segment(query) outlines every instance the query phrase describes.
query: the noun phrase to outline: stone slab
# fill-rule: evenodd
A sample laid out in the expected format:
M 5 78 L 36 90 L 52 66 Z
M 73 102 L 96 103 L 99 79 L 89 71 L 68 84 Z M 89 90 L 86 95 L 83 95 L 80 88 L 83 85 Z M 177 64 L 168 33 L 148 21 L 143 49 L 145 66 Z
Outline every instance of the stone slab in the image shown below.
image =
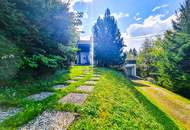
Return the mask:
M 97 81 L 101 78 L 97 77 L 94 77 L 89 80 L 93 81 Z
M 78 76 L 73 78 L 75 80 L 79 80 L 84 78 L 85 77 L 81 77 Z
M 73 93 L 70 93 L 64 97 L 63 98 L 59 100 L 59 102 L 64 104 L 65 103 L 69 103 L 78 105 L 82 105 L 85 101 L 87 98 L 88 94 Z
M 86 81 L 85 84 L 90 85 L 95 85 L 96 83 L 96 81 L 93 81 L 89 80 L 91 81 Z
M 77 82 L 76 80 L 69 80 L 65 82 L 68 83 L 69 83 L 69 84 Z
M 53 88 L 57 90 L 66 88 L 67 87 L 69 86 L 62 84 L 58 85 L 53 86 Z
M 4 108 L 0 107 L 0 124 L 2 122 L 9 117 L 16 115 L 21 109 L 19 108 Z
M 94 74 L 93 77 L 100 77 L 102 75 L 98 74 Z
M 48 98 L 48 97 L 53 95 L 55 93 L 49 92 L 40 92 L 42 93 L 32 95 L 26 98 L 30 100 L 40 101 L 45 99 Z
M 77 90 L 87 92 L 92 92 L 94 90 L 94 86 L 79 86 L 77 89 Z
M 30 122 L 21 128 L 18 129 L 21 130 L 67 130 L 70 125 L 72 124 L 76 117 L 76 114 L 75 113 L 65 112 L 59 112 L 55 111 L 51 112 L 46 111 L 44 112 L 39 116 L 35 119 Z
M 83 74 L 80 75 L 76 77 L 85 77 L 85 75 Z

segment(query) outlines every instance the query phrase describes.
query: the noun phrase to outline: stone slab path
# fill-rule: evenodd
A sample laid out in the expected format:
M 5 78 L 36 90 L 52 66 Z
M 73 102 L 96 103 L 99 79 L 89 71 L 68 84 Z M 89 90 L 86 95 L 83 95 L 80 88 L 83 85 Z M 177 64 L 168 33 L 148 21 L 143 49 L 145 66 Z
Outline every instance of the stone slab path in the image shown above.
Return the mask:
M 35 119 L 30 122 L 26 125 L 21 128 L 18 129 L 21 130 L 64 130 L 68 129 L 68 128 L 72 123 L 75 119 L 76 118 L 76 114 L 75 113 L 65 112 L 56 112 L 58 111 L 48 112 L 46 111 L 41 114 L 43 115 L 41 115 Z
M 78 114 L 70 112 L 69 112 L 51 111 L 53 112 L 44 111 L 42 114 L 35 119 L 31 121 L 27 124 L 22 127 L 19 128 L 19 130 L 66 130 L 74 121 L 78 115 Z M 64 103 L 68 103 L 78 105 L 82 105 L 86 100 L 88 96 L 88 94 L 76 93 L 70 93 L 68 94 L 59 100 L 59 103 L 66 104 Z M 90 80 L 85 82 L 88 85 L 79 86 L 77 89 L 77 90 L 89 93 L 93 92 L 94 88 L 94 86 L 99 79 L 100 75 L 99 74 L 95 74 Z M 55 93 L 47 92 L 44 92 L 37 94 L 27 97 L 27 99 L 38 101 L 44 100 L 45 99 L 54 94 Z M 68 83 L 70 83 L 69 84 L 77 82 L 77 80 L 83 79 L 85 76 L 86 75 L 82 75 L 75 77 L 72 79 L 65 82 Z M 53 86 L 53 88 L 58 90 L 61 89 L 68 87 L 67 85 L 63 84 L 60 84 Z M 0 121 L 1 119 L 1 111 L 0 109 Z M 84 72 L 87 73 L 87 71 Z
M 97 81 L 101 78 L 97 77 L 94 77 L 89 80 L 93 81 Z
M 96 81 L 93 81 L 89 80 L 91 81 L 86 81 L 85 84 L 90 85 L 95 85 L 96 83 Z
M 1 108 L 0 106 L 0 124 L 2 122 L 9 117 L 13 116 L 21 110 L 20 108 Z
M 94 89 L 94 86 L 79 86 L 77 89 L 77 90 L 91 93 Z
M 62 84 L 58 85 L 53 86 L 53 88 L 57 90 L 67 88 L 69 86 Z
M 100 77 L 102 75 L 98 74 L 94 74 L 93 76 L 96 77 Z
M 26 98 L 30 100 L 41 101 L 53 95 L 55 93 L 49 92 L 43 92 L 41 93 L 32 95 Z
M 64 97 L 63 98 L 59 100 L 59 102 L 64 104 L 65 103 L 69 103 L 78 105 L 82 105 L 85 101 L 87 98 L 88 94 L 73 93 L 70 93 Z
M 77 77 L 79 76 L 72 78 L 75 80 L 79 80 L 85 78 L 83 77 Z
M 68 83 L 69 83 L 69 84 L 77 82 L 76 80 L 69 80 L 65 82 Z

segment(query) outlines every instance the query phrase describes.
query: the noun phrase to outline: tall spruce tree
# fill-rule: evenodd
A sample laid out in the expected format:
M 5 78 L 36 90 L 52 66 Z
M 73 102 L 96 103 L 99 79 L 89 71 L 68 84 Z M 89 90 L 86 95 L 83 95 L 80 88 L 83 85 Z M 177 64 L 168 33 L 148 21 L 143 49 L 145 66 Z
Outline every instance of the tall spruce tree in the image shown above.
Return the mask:
M 177 21 L 173 21 L 173 26 L 175 30 L 179 32 L 183 32 L 189 34 L 190 34 L 190 0 L 186 0 L 184 4 L 182 4 L 180 9 L 178 13 L 176 10 Z
M 113 16 L 111 16 L 111 13 L 109 9 L 107 9 L 103 18 L 99 17 L 93 28 L 94 44 L 95 59 L 97 63 L 98 66 L 113 66 L 122 65 L 125 61 L 125 56 L 123 52 L 124 42 L 123 44 L 123 39 L 121 36 L 120 30 L 118 29 L 117 22 Z

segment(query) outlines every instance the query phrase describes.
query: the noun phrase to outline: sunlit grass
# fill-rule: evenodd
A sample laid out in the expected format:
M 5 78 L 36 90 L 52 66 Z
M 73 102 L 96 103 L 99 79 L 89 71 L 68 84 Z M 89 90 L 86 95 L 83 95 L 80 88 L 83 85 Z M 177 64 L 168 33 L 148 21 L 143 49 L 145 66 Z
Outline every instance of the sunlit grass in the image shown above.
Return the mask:
M 190 106 L 190 101 L 170 91 L 153 84 L 152 84 L 149 82 L 140 80 L 138 81 L 134 81 L 136 82 L 138 87 L 136 87 L 138 91 L 142 93 L 144 95 L 154 104 L 160 109 L 163 111 L 172 119 L 179 125 L 180 125 L 181 129 L 190 129 L 189 121 L 190 117 L 190 112 L 188 107 Z
M 99 129 L 103 130 L 108 129 L 114 129 L 118 130 L 127 129 L 134 130 L 138 129 L 140 130 L 144 129 L 155 130 L 173 130 L 178 129 L 175 123 L 171 120 L 161 111 L 156 107 L 134 88 L 134 85 L 128 81 L 126 79 L 122 73 L 114 71 L 107 69 L 97 69 L 101 72 L 102 76 L 100 80 L 96 86 L 94 92 L 88 99 L 85 105 L 80 112 L 80 117 L 71 127 L 72 130 L 95 130 Z

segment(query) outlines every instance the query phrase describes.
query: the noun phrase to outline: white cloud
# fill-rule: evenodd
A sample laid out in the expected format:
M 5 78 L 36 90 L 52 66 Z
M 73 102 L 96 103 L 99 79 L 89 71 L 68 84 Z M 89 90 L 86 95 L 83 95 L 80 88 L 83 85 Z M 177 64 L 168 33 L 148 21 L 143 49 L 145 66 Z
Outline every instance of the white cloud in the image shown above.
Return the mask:
M 165 4 L 164 5 L 158 6 L 156 6 L 153 10 L 152 8 L 152 12 L 154 12 L 162 8 L 168 7 L 170 5 Z
M 112 13 L 112 17 L 113 15 L 116 19 L 117 20 L 118 20 L 124 17 L 129 17 L 129 14 L 128 13 L 124 13 L 121 12 L 117 13 Z
M 165 15 L 158 15 L 154 16 L 150 16 L 144 20 L 145 21 L 141 24 L 132 24 L 128 27 L 127 32 L 128 35 L 131 36 L 139 36 L 153 34 L 158 33 L 162 33 L 166 31 L 167 30 L 172 28 L 172 24 L 171 22 L 173 18 L 174 20 L 176 16 L 174 15 L 171 16 L 166 19 L 162 20 L 162 17 Z
M 122 18 L 131 16 L 127 13 L 117 12 L 113 13 L 111 13 L 111 16 L 115 16 L 114 17 L 117 21 L 121 19 Z M 100 17 L 103 18 L 105 16 L 102 14 L 100 14 Z
M 136 17 L 132 17 L 137 21 L 138 21 L 142 19 L 143 18 L 138 17 L 134 16 Z
M 135 48 L 139 49 L 147 36 L 147 38 L 157 35 L 162 34 L 167 30 L 172 29 L 172 23 L 171 21 L 176 19 L 176 16 L 174 15 L 172 15 L 166 19 L 162 19 L 162 17 L 165 15 L 158 15 L 154 16 L 150 16 L 144 20 L 145 21 L 141 24 L 136 24 L 138 23 L 132 24 L 127 28 L 125 35 L 124 33 L 123 35 L 125 42 L 128 46 L 128 48 Z
M 74 5 L 78 2 L 85 3 L 89 3 L 94 1 L 92 0 L 70 0 L 70 11 L 75 11 L 73 7 L 74 7 Z M 68 2 L 68 0 L 62 0 L 62 2 Z

